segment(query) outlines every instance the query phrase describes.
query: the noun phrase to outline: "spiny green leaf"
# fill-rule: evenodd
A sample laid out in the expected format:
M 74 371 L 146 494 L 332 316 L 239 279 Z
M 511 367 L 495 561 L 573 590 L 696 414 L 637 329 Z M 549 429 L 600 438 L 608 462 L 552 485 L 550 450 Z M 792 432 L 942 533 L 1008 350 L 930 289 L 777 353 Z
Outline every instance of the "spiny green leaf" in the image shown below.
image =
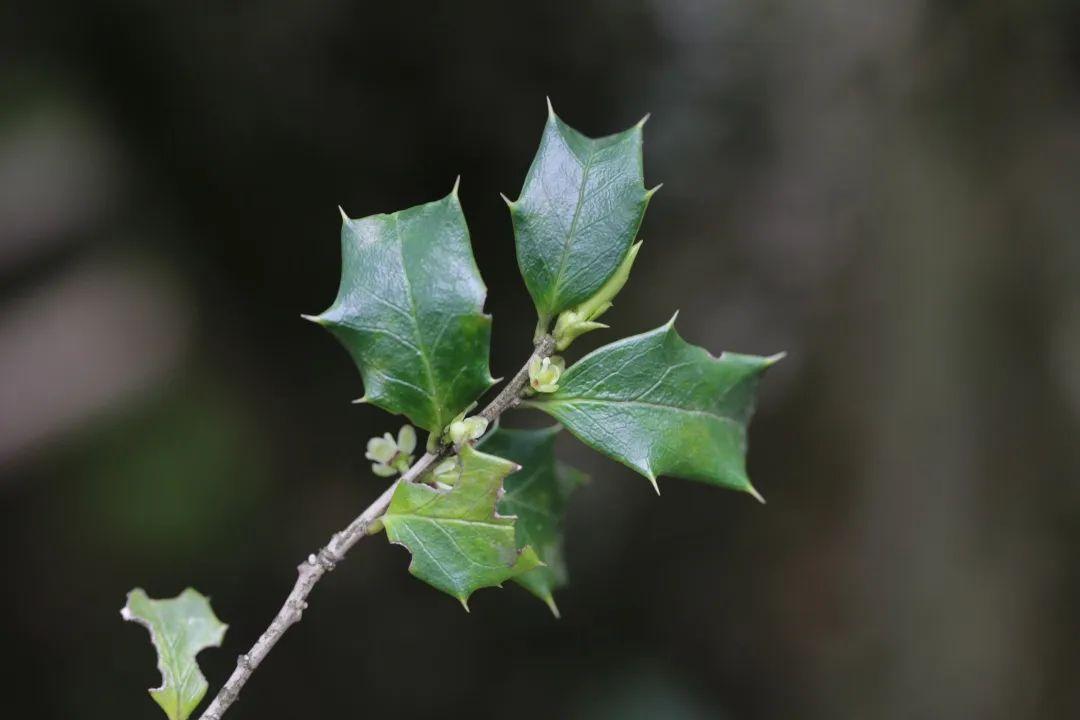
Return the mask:
M 345 217 L 342 229 L 342 276 L 335 304 L 319 316 L 310 319 L 328 328 L 346 347 L 362 374 L 366 400 L 388 411 L 405 415 L 416 425 L 436 434 L 494 382 L 488 370 L 491 318 L 482 313 L 486 290 L 473 257 L 468 230 L 455 188 L 446 198 L 387 215 L 381 214 L 353 220 Z
M 552 592 L 567 583 L 567 573 L 563 553 L 562 519 L 568 497 L 586 478 L 580 471 L 556 461 L 554 451 L 555 440 L 562 427 L 556 426 L 539 430 L 518 430 L 498 428 L 484 439 L 480 445 L 484 450 L 518 463 L 523 469 L 505 480 L 505 494 L 498 506 L 500 511 L 516 516 L 516 541 L 519 548 L 531 546 L 544 564 L 513 579 L 546 603 L 555 615 L 559 615 Z
M 642 121 L 626 131 L 594 140 L 571 128 L 556 116 L 549 103 L 549 114 L 538 150 L 517 201 L 508 202 L 514 227 L 519 265 L 544 329 L 556 315 L 592 297 L 614 273 L 626 255 L 638 231 L 651 193 L 643 185 Z
M 162 675 L 162 687 L 149 691 L 154 700 L 160 705 L 170 720 L 186 720 L 204 697 L 209 685 L 197 666 L 196 657 L 203 648 L 220 646 L 227 627 L 214 615 L 208 600 L 194 589 L 188 588 L 175 598 L 162 600 L 150 599 L 142 589 L 135 589 L 130 592 L 121 614 L 125 620 L 138 622 L 148 628 L 158 655 L 158 668 Z
M 466 609 L 469 596 L 478 588 L 500 585 L 506 580 L 535 568 L 540 562 L 535 552 L 529 547 L 519 549 L 515 542 L 514 518 L 497 515 L 496 507 L 505 477 L 519 469 L 518 465 L 502 458 L 479 452 L 466 443 L 458 454 L 456 472 L 438 475 L 440 481 L 453 484 L 445 490 L 414 483 L 400 483 L 382 520 L 389 539 L 406 547 L 414 556 L 408 570 L 418 578 L 459 599 Z
M 747 427 L 754 409 L 756 388 L 761 373 L 783 356 L 763 357 L 726 353 L 717 358 L 682 339 L 675 330 L 673 320 L 655 330 L 601 347 L 574 364 L 561 378 L 557 392 L 528 403 L 555 417 L 586 444 L 645 475 L 656 486 L 657 475 L 670 475 L 742 490 L 759 498 L 746 473 Z

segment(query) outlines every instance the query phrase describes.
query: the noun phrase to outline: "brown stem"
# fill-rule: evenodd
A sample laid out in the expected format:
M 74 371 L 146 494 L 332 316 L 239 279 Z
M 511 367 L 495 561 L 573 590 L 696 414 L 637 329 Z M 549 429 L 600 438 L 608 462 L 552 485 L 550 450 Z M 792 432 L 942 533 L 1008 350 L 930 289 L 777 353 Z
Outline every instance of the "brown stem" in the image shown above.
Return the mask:
M 417 481 L 439 461 L 453 451 L 453 447 L 448 445 L 424 455 L 343 530 L 333 535 L 327 545 L 298 566 L 298 578 L 281 609 L 247 654 L 241 655 L 231 676 L 200 717 L 201 720 L 220 720 L 226 711 L 237 699 L 241 690 L 261 663 L 289 628 L 300 621 L 303 613 L 308 608 L 307 598 L 321 578 L 343 560 L 350 549 L 367 534 L 372 525 L 384 514 L 399 483 Z M 528 361 L 488 405 L 479 414 L 491 423 L 498 419 L 502 413 L 518 404 L 528 383 Z M 532 357 L 547 358 L 555 349 L 555 340 L 545 333 L 538 340 Z

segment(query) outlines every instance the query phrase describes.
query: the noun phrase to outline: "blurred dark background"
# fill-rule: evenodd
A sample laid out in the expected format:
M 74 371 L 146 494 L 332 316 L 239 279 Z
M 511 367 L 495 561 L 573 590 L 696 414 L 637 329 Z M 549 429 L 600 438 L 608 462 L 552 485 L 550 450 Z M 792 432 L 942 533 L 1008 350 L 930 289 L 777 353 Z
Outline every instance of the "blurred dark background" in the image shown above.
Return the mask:
M 157 718 L 145 689 L 158 681 L 146 632 L 117 614 L 130 587 L 169 597 L 189 584 L 208 594 L 230 627 L 224 648 L 200 656 L 213 691 L 276 611 L 294 579 L 294 566 L 382 491 L 362 455 L 367 437 L 400 426 L 400 419 L 347 401 L 361 394 L 360 378 L 335 340 L 298 316 L 328 306 L 338 283 L 339 202 L 353 217 L 404 208 L 446 194 L 457 174 L 494 321 L 493 373 L 510 374 L 528 354 L 533 309 L 516 271 L 510 222 L 497 192 L 517 193 L 540 136 L 548 94 L 565 120 L 592 136 L 626 128 L 646 113 L 646 180 L 665 183 L 645 219 L 643 257 L 609 318 L 614 330 L 584 338 L 572 353 L 662 324 L 677 307 L 684 336 L 713 350 L 790 354 L 767 378 L 751 442 L 750 473 L 769 502 L 670 479 L 658 499 L 645 480 L 563 438 L 560 452 L 594 478 L 570 509 L 567 540 L 572 586 L 560 594 L 561 622 L 518 587 L 478 592 L 471 613 L 408 575 L 405 550 L 368 540 L 314 594 L 311 609 L 250 682 L 230 718 L 458 717 L 585 718 L 1080 718 L 1080 129 L 1080 4 L 1067 0 L 1004 0 L 1000 2 L 611 0 L 568 3 L 88 2 L 6 2 L 0 12 L 0 548 L 4 581 L 0 601 L 6 716 L 45 718 Z

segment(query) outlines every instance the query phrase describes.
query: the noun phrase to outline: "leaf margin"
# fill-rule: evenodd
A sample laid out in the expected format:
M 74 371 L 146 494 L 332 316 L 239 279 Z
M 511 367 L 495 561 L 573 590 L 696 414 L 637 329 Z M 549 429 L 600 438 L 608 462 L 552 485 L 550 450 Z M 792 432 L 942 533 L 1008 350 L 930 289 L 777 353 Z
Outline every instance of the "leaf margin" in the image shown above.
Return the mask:
M 157 659 L 157 667 L 162 679 L 160 687 L 148 689 L 148 693 L 171 720 L 187 720 L 205 697 L 210 685 L 198 664 L 197 656 L 205 649 L 220 647 L 229 626 L 221 621 L 214 612 L 208 597 L 189 586 L 172 598 L 156 599 L 150 597 L 142 587 L 136 587 L 127 593 L 125 605 L 121 608 L 120 613 L 123 620 L 140 625 L 148 631 Z M 171 669 L 166 667 L 166 659 L 159 645 L 159 637 L 153 620 L 140 615 L 133 607 L 133 601 L 155 605 L 192 601 L 202 605 L 215 636 L 205 641 L 191 652 L 190 664 L 200 688 L 189 701 L 177 696 L 177 703 L 188 703 L 176 705 L 174 713 L 165 704 L 163 699 L 170 690 L 176 694 L 176 689 L 169 687 Z
M 326 328 L 346 350 L 362 379 L 365 394 L 352 402 L 356 404 L 372 404 L 394 415 L 403 415 L 415 425 L 433 434 L 439 434 L 453 417 L 497 383 L 490 370 L 492 315 L 485 311 L 488 289 L 477 264 L 470 231 L 459 196 L 460 175 L 448 195 L 387 213 L 376 213 L 353 219 L 339 207 L 342 220 L 341 233 L 341 274 L 335 299 L 327 309 L 316 315 L 300 315 L 304 319 Z M 404 256 L 404 240 L 400 233 L 400 218 L 438 209 L 445 205 L 452 210 L 463 234 L 460 260 L 465 264 L 461 269 L 469 274 L 471 298 L 463 297 L 461 302 L 475 304 L 475 315 L 456 315 L 457 319 L 471 318 L 477 336 L 473 339 L 486 355 L 478 360 L 482 377 L 473 378 L 475 387 L 469 387 L 467 392 L 460 392 L 456 401 L 439 393 L 440 385 L 434 375 L 433 363 L 440 360 L 433 348 L 421 351 L 424 341 L 412 286 Z M 353 341 L 348 336 L 349 332 L 370 332 L 376 336 L 386 331 L 363 330 L 349 325 L 347 318 L 340 319 L 334 316 L 345 303 L 347 282 L 359 283 L 358 279 L 346 280 L 351 249 L 349 243 L 359 241 L 349 233 L 359 233 L 356 228 L 366 223 L 374 225 L 392 220 L 395 226 L 395 248 L 401 257 L 401 269 L 411 301 L 409 318 L 413 324 L 417 351 L 426 370 L 428 386 L 416 388 L 429 400 L 430 410 L 425 416 L 396 405 L 391 393 L 380 392 L 381 383 L 376 376 L 390 377 L 384 368 L 362 357 L 365 353 L 359 340 Z M 455 378 L 446 392 L 451 392 L 457 383 Z M 383 232 L 384 228 L 378 227 L 371 232 Z
M 666 323 L 652 330 L 622 338 L 592 350 L 568 368 L 561 378 L 559 391 L 547 396 L 530 398 L 522 402 L 522 406 L 542 411 L 560 423 L 577 439 L 599 453 L 635 471 L 648 479 L 659 495 L 658 476 L 663 475 L 692 480 L 747 493 L 763 504 L 765 500 L 751 482 L 746 472 L 747 442 L 750 422 L 756 408 L 756 384 L 763 373 L 786 356 L 786 351 L 767 356 L 748 355 L 726 351 L 716 356 L 703 347 L 687 342 L 675 328 L 675 322 L 679 314 L 677 310 Z M 590 438 L 582 436 L 564 416 L 551 410 L 561 402 L 566 403 L 580 398 L 560 399 L 560 393 L 567 392 L 575 373 L 581 372 L 592 361 L 608 352 L 662 333 L 665 339 L 672 337 L 686 349 L 698 354 L 711 363 L 736 362 L 749 362 L 755 364 L 754 388 L 745 410 L 746 416 L 741 428 L 743 445 L 740 454 L 740 483 L 692 478 L 651 468 L 651 457 L 648 465 L 641 465 L 611 452 Z M 591 403 L 599 400 L 585 399 Z M 718 415 L 721 420 L 731 420 Z M 672 410 L 683 410 L 674 406 Z
M 412 516 L 413 513 L 394 512 L 395 505 L 414 504 L 420 509 L 462 488 L 461 482 L 470 482 L 462 477 L 468 472 L 462 468 L 454 485 L 448 490 L 442 490 L 420 482 L 401 482 L 396 489 L 387 509 L 380 519 L 382 529 L 386 531 L 388 540 L 392 543 L 404 547 L 410 554 L 409 572 L 423 582 L 456 598 L 466 611 L 471 611 L 468 602 L 474 592 L 487 587 L 502 587 L 503 583 L 542 564 L 539 557 L 531 547 L 518 548 L 516 544 L 515 516 L 504 516 L 497 512 L 498 502 L 503 492 L 503 483 L 506 476 L 520 469 L 518 464 L 500 457 L 479 451 L 467 442 L 461 448 L 457 456 L 462 463 L 477 461 L 490 462 L 494 465 L 500 464 L 504 474 L 496 475 L 491 487 L 484 490 L 484 496 L 490 496 L 490 517 L 486 516 L 483 525 L 497 525 L 509 532 L 509 549 L 514 561 L 506 566 L 506 575 L 497 581 L 480 583 L 473 586 L 448 588 L 439 586 L 421 574 L 422 562 L 418 561 L 417 552 L 400 537 L 395 522 L 400 518 Z M 466 557 L 464 552 L 457 548 L 459 554 Z M 485 499 L 484 508 L 489 508 Z
M 547 331 L 552 321 L 562 313 L 584 302 L 601 289 L 622 264 L 639 234 L 649 203 L 662 184 L 646 190 L 644 180 L 643 127 L 651 115 L 646 114 L 637 123 L 622 131 L 591 138 L 568 124 L 555 112 L 551 100 L 546 97 L 547 116 L 539 145 L 526 173 L 524 182 L 516 200 L 510 200 L 506 195 L 502 197 L 510 212 L 515 239 L 515 252 L 519 270 L 538 314 L 537 333 Z M 575 292 L 562 297 L 563 274 L 570 245 L 564 246 L 553 288 L 541 289 L 528 267 L 541 256 L 523 251 L 522 204 L 536 176 L 545 150 L 553 138 L 558 138 L 565 149 L 579 164 L 583 162 L 579 155 L 587 145 L 594 153 L 629 139 L 634 145 L 638 186 L 633 189 L 641 193 L 636 221 L 627 237 L 618 239 L 624 246 L 605 273 Z M 568 233 L 572 233 L 583 202 L 585 187 L 578 188 L 578 199 Z M 582 185 L 587 184 L 588 170 L 583 169 Z M 553 297 L 547 297 L 547 293 L 554 293 Z
M 554 591 L 566 585 L 568 581 L 564 551 L 563 520 L 570 495 L 589 480 L 587 474 L 559 460 L 555 452 L 555 440 L 564 428 L 557 423 L 548 427 L 523 429 L 503 427 L 498 423 L 477 445 L 484 449 L 490 442 L 496 445 L 493 452 L 522 466 L 522 470 L 504 479 L 505 493 L 498 503 L 517 518 L 515 525 L 515 539 L 519 546 L 531 545 L 543 564 L 513 578 L 514 582 L 545 603 L 556 618 L 562 617 L 554 598 Z M 559 504 L 552 531 L 555 537 L 552 546 L 546 547 L 530 534 L 520 504 L 514 512 L 508 507 L 515 505 L 514 496 L 523 489 L 507 487 L 515 479 L 520 479 L 521 485 L 529 481 L 519 477 L 529 471 L 527 459 L 516 452 L 524 449 L 518 443 L 525 443 L 527 452 L 545 452 L 544 443 L 548 444 L 546 450 L 550 453 L 552 502 Z M 516 451 L 506 452 L 514 447 Z

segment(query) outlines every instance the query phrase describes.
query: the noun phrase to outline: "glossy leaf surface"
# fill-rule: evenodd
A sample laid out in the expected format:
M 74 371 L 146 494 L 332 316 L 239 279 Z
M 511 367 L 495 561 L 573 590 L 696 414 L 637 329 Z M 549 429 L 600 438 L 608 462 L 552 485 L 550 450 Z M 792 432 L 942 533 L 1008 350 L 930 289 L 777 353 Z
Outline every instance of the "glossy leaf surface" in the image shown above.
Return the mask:
M 152 642 L 158 654 L 158 667 L 162 676 L 162 684 L 159 688 L 150 690 L 151 697 L 161 706 L 169 720 L 186 720 L 202 700 L 209 686 L 196 663 L 196 656 L 202 649 L 220 646 L 227 626 L 216 618 L 207 599 L 195 590 L 188 588 L 174 599 L 151 600 L 141 588 L 131 591 L 121 614 L 124 619 L 144 625 L 150 632 Z
M 365 390 L 364 399 L 392 413 L 405 414 L 414 424 L 433 433 L 441 431 L 453 417 L 494 383 L 489 373 L 490 317 L 482 313 L 486 290 L 473 257 L 468 230 L 456 190 L 443 199 L 387 215 L 381 214 L 359 219 L 344 219 L 342 230 L 342 276 L 336 301 L 328 310 L 312 320 L 328 328 L 345 346 L 362 374 Z
M 746 472 L 747 427 L 754 409 L 756 388 L 762 372 L 779 359 L 729 353 L 714 357 L 703 349 L 685 342 L 676 331 L 673 320 L 658 329 L 604 346 L 586 356 L 567 370 L 556 393 L 529 402 L 562 422 L 569 431 L 591 447 L 645 475 L 655 485 L 657 476 L 668 475 L 705 482 L 751 493 L 757 497 Z
M 563 553 L 563 516 L 568 497 L 585 479 L 585 474 L 555 460 L 555 440 L 562 427 L 554 427 L 538 430 L 519 430 L 499 428 L 487 436 L 481 444 L 482 449 L 522 465 L 522 469 L 506 479 L 504 496 L 498 505 L 500 512 L 516 516 L 516 543 L 519 548 L 531 546 L 544 564 L 518 576 L 513 579 L 546 603 L 557 617 L 558 613 L 552 592 L 567 583 L 567 573 Z
M 642 122 L 621 133 L 597 139 L 588 138 L 561 121 L 549 107 L 549 114 L 538 149 L 518 199 L 509 204 L 515 233 L 519 267 L 544 326 L 559 313 L 590 298 L 613 274 L 627 254 L 642 221 L 649 195 L 643 185 Z
M 439 489 L 423 484 L 399 483 L 382 521 L 390 540 L 406 547 L 413 556 L 409 569 L 413 575 L 460 600 L 467 610 L 468 597 L 478 588 L 498 585 L 538 566 L 539 560 L 532 548 L 519 549 L 515 541 L 514 518 L 500 515 L 495 511 L 504 479 L 519 468 L 514 462 L 478 451 L 466 444 L 461 448 L 454 473 L 439 474 L 439 481 L 452 485 L 449 489 Z

